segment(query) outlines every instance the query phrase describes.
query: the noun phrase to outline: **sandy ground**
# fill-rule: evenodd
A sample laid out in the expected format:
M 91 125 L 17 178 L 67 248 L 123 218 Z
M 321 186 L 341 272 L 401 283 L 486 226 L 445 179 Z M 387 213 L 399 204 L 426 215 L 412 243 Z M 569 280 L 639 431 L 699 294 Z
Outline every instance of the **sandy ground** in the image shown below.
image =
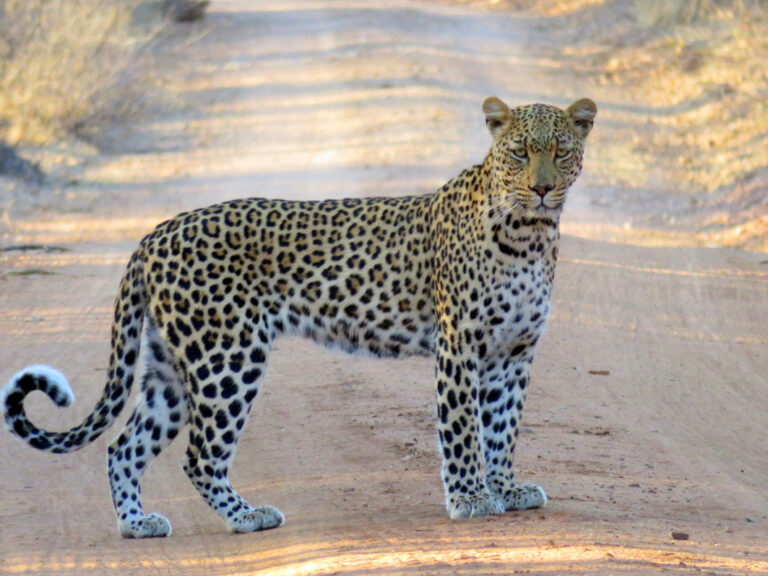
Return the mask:
M 517 460 L 518 476 L 543 484 L 551 497 L 545 509 L 452 523 L 444 511 L 433 419 L 432 363 L 428 360 L 385 361 L 350 357 L 297 340 L 278 341 L 264 395 L 252 413 L 232 474 L 234 484 L 251 502 L 277 504 L 288 518 L 279 530 L 243 536 L 228 535 L 185 478 L 179 464 L 184 447 L 179 440 L 152 466 L 143 483 L 145 508 L 167 514 L 175 526 L 171 539 L 126 542 L 116 534 L 104 467 L 107 436 L 79 454 L 55 457 L 35 452 L 6 434 L 0 436 L 0 575 L 205 575 L 658 574 L 768 574 L 768 396 L 764 393 L 768 371 L 768 255 L 728 249 L 636 246 L 623 242 L 637 202 L 613 203 L 603 179 L 611 147 L 643 113 L 542 54 L 546 33 L 538 19 L 447 2 L 216 1 L 204 24 L 189 29 L 200 40 L 183 49 L 183 62 L 167 66 L 167 80 L 179 100 L 134 130 L 120 152 L 93 162 L 58 202 L 18 220 L 0 246 L 39 243 L 60 249 L 0 252 L 0 382 L 28 363 L 46 362 L 67 372 L 78 399 L 72 408 L 58 413 L 41 397 L 30 398 L 29 413 L 44 427 L 63 429 L 81 421 L 100 394 L 106 366 L 111 305 L 123 266 L 137 240 L 160 220 L 186 208 L 246 195 L 303 198 L 406 194 L 431 191 L 462 168 L 481 160 L 489 144 L 479 110 L 482 99 L 495 93 L 513 104 L 540 100 L 563 105 L 580 96 L 593 97 L 601 107 L 581 183 L 574 189 L 565 217 L 553 315 L 537 356 Z M 669 244 L 669 237 L 654 236 L 650 243 Z M 673 540 L 671 532 L 688 534 L 688 540 Z

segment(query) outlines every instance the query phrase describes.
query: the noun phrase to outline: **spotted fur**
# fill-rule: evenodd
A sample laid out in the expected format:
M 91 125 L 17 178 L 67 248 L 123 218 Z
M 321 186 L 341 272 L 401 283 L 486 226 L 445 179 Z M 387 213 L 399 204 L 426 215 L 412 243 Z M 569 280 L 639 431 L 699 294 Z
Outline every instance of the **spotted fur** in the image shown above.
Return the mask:
M 452 518 L 475 517 L 544 505 L 547 497 L 539 486 L 514 482 L 512 462 L 534 349 L 548 315 L 559 239 L 558 223 L 567 191 L 581 170 L 583 146 L 597 109 L 591 100 L 580 100 L 566 110 L 539 104 L 510 109 L 495 97 L 482 105 L 494 142 L 484 162 L 463 172 L 434 194 L 411 197 L 296 202 L 260 199 L 237 200 L 178 215 L 144 238 L 130 260 L 117 295 L 106 389 L 94 410 L 79 426 L 61 434 L 38 429 L 28 419 L 22 405 L 27 394 L 40 389 L 62 407 L 74 399 L 64 376 L 49 367 L 32 366 L 15 375 L 0 396 L 8 429 L 34 447 L 54 453 L 70 452 L 91 443 L 113 423 L 130 396 L 140 349 L 144 365 L 136 409 L 108 451 L 108 474 L 120 533 L 127 537 L 167 536 L 172 528 L 164 516 L 143 514 L 139 480 L 151 462 L 187 425 L 189 432 L 184 470 L 201 495 L 234 533 L 274 528 L 285 522 L 282 513 L 272 506 L 251 507 L 229 484 L 228 473 L 247 414 L 260 391 L 272 343 L 283 334 L 301 334 L 329 346 L 381 356 L 434 355 L 436 359 L 437 422 L 447 509 Z

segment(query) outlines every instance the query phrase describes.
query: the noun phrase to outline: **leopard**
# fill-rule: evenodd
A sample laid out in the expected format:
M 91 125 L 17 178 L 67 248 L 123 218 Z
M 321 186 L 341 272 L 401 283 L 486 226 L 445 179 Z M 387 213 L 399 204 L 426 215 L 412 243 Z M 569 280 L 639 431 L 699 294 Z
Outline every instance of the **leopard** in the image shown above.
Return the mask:
M 564 108 L 539 103 L 510 107 L 494 96 L 481 104 L 492 143 L 483 162 L 463 171 L 434 193 L 407 196 L 297 201 L 253 197 L 229 201 L 182 213 L 160 224 L 139 243 L 122 276 L 115 304 L 106 385 L 94 409 L 81 423 L 66 432 L 38 429 L 24 413 L 25 396 L 38 390 L 60 407 L 71 406 L 75 397 L 63 372 L 41 363 L 17 372 L 3 389 L 0 400 L 7 429 L 34 448 L 57 454 L 73 452 L 95 441 L 121 415 L 136 380 L 140 381 L 134 410 L 121 432 L 108 446 L 107 471 L 119 535 L 130 538 L 169 536 L 172 527 L 167 517 L 142 510 L 140 482 L 150 463 L 185 429 L 189 435 L 182 468 L 203 499 L 233 533 L 246 533 L 280 527 L 286 518 L 274 505 L 250 505 L 232 486 L 227 476 L 250 409 L 262 390 L 268 357 L 278 336 L 299 335 L 334 348 L 381 357 L 429 356 L 434 359 L 437 437 L 447 512 L 451 519 L 476 518 L 545 506 L 548 497 L 540 485 L 516 481 L 513 462 L 534 353 L 550 310 L 560 237 L 559 223 L 569 189 L 581 173 L 585 142 L 597 112 L 596 103 L 585 97 Z

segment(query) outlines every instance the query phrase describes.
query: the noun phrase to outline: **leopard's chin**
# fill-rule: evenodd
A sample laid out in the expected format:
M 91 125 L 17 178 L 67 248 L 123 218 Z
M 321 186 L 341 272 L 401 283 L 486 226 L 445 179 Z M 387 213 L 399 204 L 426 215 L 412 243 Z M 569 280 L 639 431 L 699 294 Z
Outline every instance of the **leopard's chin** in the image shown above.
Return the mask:
M 558 222 L 563 210 L 563 205 L 561 204 L 554 207 L 548 206 L 541 202 L 538 206 L 532 207 L 528 207 L 526 210 L 526 216 L 532 220 L 548 220 Z

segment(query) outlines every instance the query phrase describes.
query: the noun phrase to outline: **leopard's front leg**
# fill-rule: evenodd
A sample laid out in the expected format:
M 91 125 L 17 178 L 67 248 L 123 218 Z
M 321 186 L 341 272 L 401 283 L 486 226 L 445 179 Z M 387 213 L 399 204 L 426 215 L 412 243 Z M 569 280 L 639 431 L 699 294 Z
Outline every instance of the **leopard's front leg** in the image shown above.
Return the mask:
M 482 473 L 482 452 L 480 431 L 477 364 L 471 357 L 457 354 L 447 340 L 441 340 L 438 345 L 436 375 L 437 387 L 438 433 L 442 455 L 442 477 L 445 489 L 447 510 L 452 519 L 478 517 L 503 513 L 506 507 L 486 486 Z
M 506 510 L 520 510 L 545 506 L 547 499 L 544 490 L 536 484 L 515 482 L 513 467 L 514 452 L 519 430 L 521 414 L 530 378 L 530 368 L 533 357 L 532 347 L 519 346 L 514 348 L 510 356 L 503 355 L 485 362 L 481 369 L 479 393 L 479 400 L 482 425 L 482 434 L 485 459 L 485 479 L 489 488 L 500 500 Z

